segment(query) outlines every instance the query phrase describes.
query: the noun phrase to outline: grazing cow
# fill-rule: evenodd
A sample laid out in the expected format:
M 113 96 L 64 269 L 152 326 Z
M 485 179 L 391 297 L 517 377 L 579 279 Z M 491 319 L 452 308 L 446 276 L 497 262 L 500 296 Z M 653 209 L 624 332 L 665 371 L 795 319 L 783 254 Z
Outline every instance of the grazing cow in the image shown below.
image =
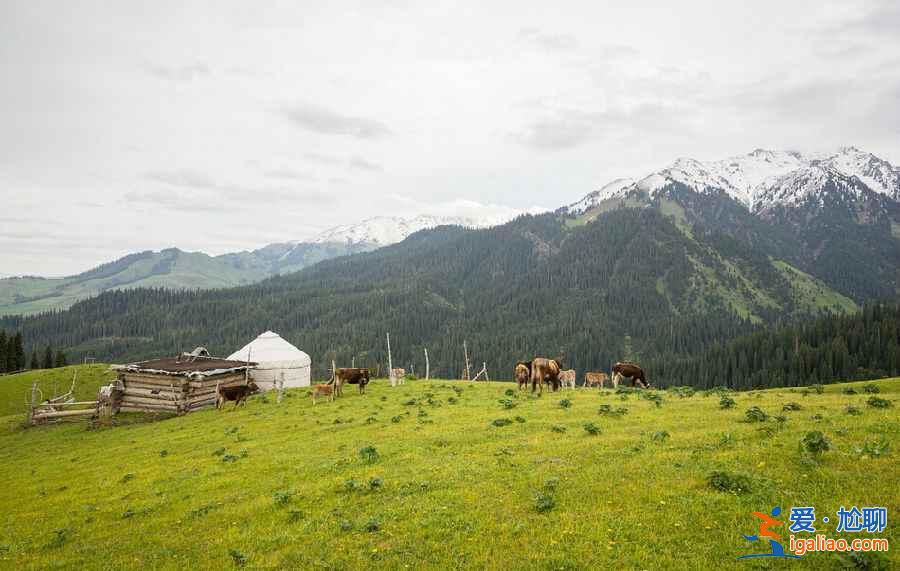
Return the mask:
M 576 385 L 576 378 L 577 380 L 576 370 L 570 369 L 568 370 L 560 371 L 559 376 L 559 380 L 563 388 L 570 388 L 574 389 Z
M 240 405 L 244 405 L 248 397 L 252 394 L 258 392 L 259 388 L 252 380 L 246 385 L 230 387 L 217 387 L 217 399 L 216 408 L 221 410 L 227 401 L 234 401 L 234 408 Z
M 395 368 L 391 370 L 391 375 L 395 381 L 396 384 L 404 384 L 406 379 L 406 373 L 405 369 L 401 368 Z
M 543 383 L 547 382 L 555 392 L 559 387 L 559 373 L 561 368 L 561 364 L 559 360 L 543 358 L 538 357 L 532 360 L 531 370 L 532 392 L 533 394 L 537 389 L 541 395 L 543 391 Z
M 531 376 L 531 362 L 519 361 L 516 365 L 514 371 L 514 377 L 518 385 L 519 390 L 523 390 L 527 388 L 529 380 Z
M 616 379 L 624 377 L 630 378 L 632 383 L 632 388 L 639 385 L 642 389 L 649 387 L 649 383 L 646 379 L 645 372 L 638 364 L 626 361 L 627 362 L 617 362 L 612 369 L 613 375 L 613 383 L 617 385 Z
M 316 404 L 316 400 L 317 396 L 324 396 L 328 397 L 329 402 L 334 400 L 334 385 L 330 384 L 315 384 L 312 388 L 311 394 L 314 406 Z
M 609 380 L 609 375 L 604 372 L 586 372 L 585 375 L 585 381 L 584 386 L 587 387 L 599 386 L 600 389 L 604 388 L 605 381 Z
M 336 397 L 343 396 L 342 392 L 343 384 L 357 384 L 359 389 L 359 394 L 364 394 L 366 385 L 370 382 L 369 368 L 338 368 L 333 375 L 332 380 L 327 384 L 334 384 L 334 392 Z

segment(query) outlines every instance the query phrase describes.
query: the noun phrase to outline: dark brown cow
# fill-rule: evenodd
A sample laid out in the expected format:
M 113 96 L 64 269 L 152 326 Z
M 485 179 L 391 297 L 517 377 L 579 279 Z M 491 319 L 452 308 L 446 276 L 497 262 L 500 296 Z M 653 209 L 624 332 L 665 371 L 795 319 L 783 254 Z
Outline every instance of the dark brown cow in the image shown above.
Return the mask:
M 531 376 L 531 362 L 525 362 L 521 361 L 516 364 L 514 371 L 514 377 L 518 385 L 519 390 L 523 390 L 526 389 Z
M 259 391 L 259 388 L 252 380 L 246 385 L 231 387 L 222 387 L 218 388 L 217 404 L 216 405 L 217 409 L 222 409 L 227 401 L 235 401 L 234 409 L 240 405 L 244 405 L 249 396 Z
M 642 388 L 646 388 L 650 385 L 646 379 L 645 372 L 638 364 L 626 361 L 627 362 L 617 362 L 612 369 L 613 376 L 627 377 L 631 379 L 633 388 L 639 384 Z
M 542 394 L 543 388 L 543 383 L 546 382 L 551 386 L 553 391 L 559 390 L 559 375 L 562 365 L 560 361 L 555 359 L 540 358 L 536 358 L 531 361 L 531 369 L 532 393 L 539 389 L 539 394 Z
M 366 385 L 370 382 L 369 372 L 369 368 L 338 368 L 329 384 L 335 384 L 335 396 L 342 396 L 342 390 L 343 384 L 357 384 L 359 389 L 359 394 L 364 394 Z

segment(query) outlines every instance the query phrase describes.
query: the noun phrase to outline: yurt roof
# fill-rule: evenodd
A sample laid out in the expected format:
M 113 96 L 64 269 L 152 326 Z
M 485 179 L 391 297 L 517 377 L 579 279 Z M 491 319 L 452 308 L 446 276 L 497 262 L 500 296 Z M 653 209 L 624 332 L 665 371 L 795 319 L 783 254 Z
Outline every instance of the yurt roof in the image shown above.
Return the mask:
M 267 331 L 228 357 L 231 360 L 252 361 L 258 363 L 257 368 L 263 369 L 268 368 L 284 368 L 310 366 L 311 361 L 310 356 L 285 340 L 279 335 L 271 331 Z

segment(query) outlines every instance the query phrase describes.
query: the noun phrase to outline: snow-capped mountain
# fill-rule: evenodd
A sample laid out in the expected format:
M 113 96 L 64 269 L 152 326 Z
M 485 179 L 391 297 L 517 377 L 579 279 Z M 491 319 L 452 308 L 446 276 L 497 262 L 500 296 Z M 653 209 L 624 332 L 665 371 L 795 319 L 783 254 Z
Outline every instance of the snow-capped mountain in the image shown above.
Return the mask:
M 466 227 L 481 227 L 493 225 L 484 221 L 466 217 L 446 217 L 426 215 L 421 215 L 413 218 L 408 218 L 381 216 L 366 219 L 355 224 L 336 226 L 323 232 L 311 240 L 312 243 L 344 243 L 359 244 L 363 243 L 381 246 L 393 244 L 401 241 L 411 234 L 424 229 L 432 228 L 443 225 L 458 225 Z
M 571 214 L 582 214 L 606 199 L 623 197 L 637 191 L 646 192 L 652 197 L 678 183 L 702 194 L 723 192 L 754 212 L 763 211 L 777 204 L 798 206 L 821 192 L 845 192 L 859 199 L 864 189 L 900 202 L 900 171 L 886 161 L 854 147 L 844 147 L 833 153 L 805 155 L 795 151 L 777 151 L 757 149 L 747 154 L 716 161 L 704 162 L 689 158 L 679 158 L 671 165 L 633 182 L 623 179 L 617 179 L 564 209 Z

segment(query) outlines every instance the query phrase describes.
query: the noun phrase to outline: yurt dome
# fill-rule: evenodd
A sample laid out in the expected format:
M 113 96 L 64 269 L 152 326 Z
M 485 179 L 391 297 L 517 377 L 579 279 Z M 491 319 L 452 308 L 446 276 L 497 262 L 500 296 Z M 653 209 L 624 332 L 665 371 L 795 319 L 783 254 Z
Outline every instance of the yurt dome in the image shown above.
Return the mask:
M 311 360 L 310 356 L 285 340 L 279 335 L 271 331 L 267 331 L 228 357 L 229 360 L 248 361 L 257 363 L 256 367 L 250 370 L 250 374 L 256 384 L 263 390 L 269 390 L 275 387 L 278 380 L 283 380 L 285 388 L 310 386 Z

